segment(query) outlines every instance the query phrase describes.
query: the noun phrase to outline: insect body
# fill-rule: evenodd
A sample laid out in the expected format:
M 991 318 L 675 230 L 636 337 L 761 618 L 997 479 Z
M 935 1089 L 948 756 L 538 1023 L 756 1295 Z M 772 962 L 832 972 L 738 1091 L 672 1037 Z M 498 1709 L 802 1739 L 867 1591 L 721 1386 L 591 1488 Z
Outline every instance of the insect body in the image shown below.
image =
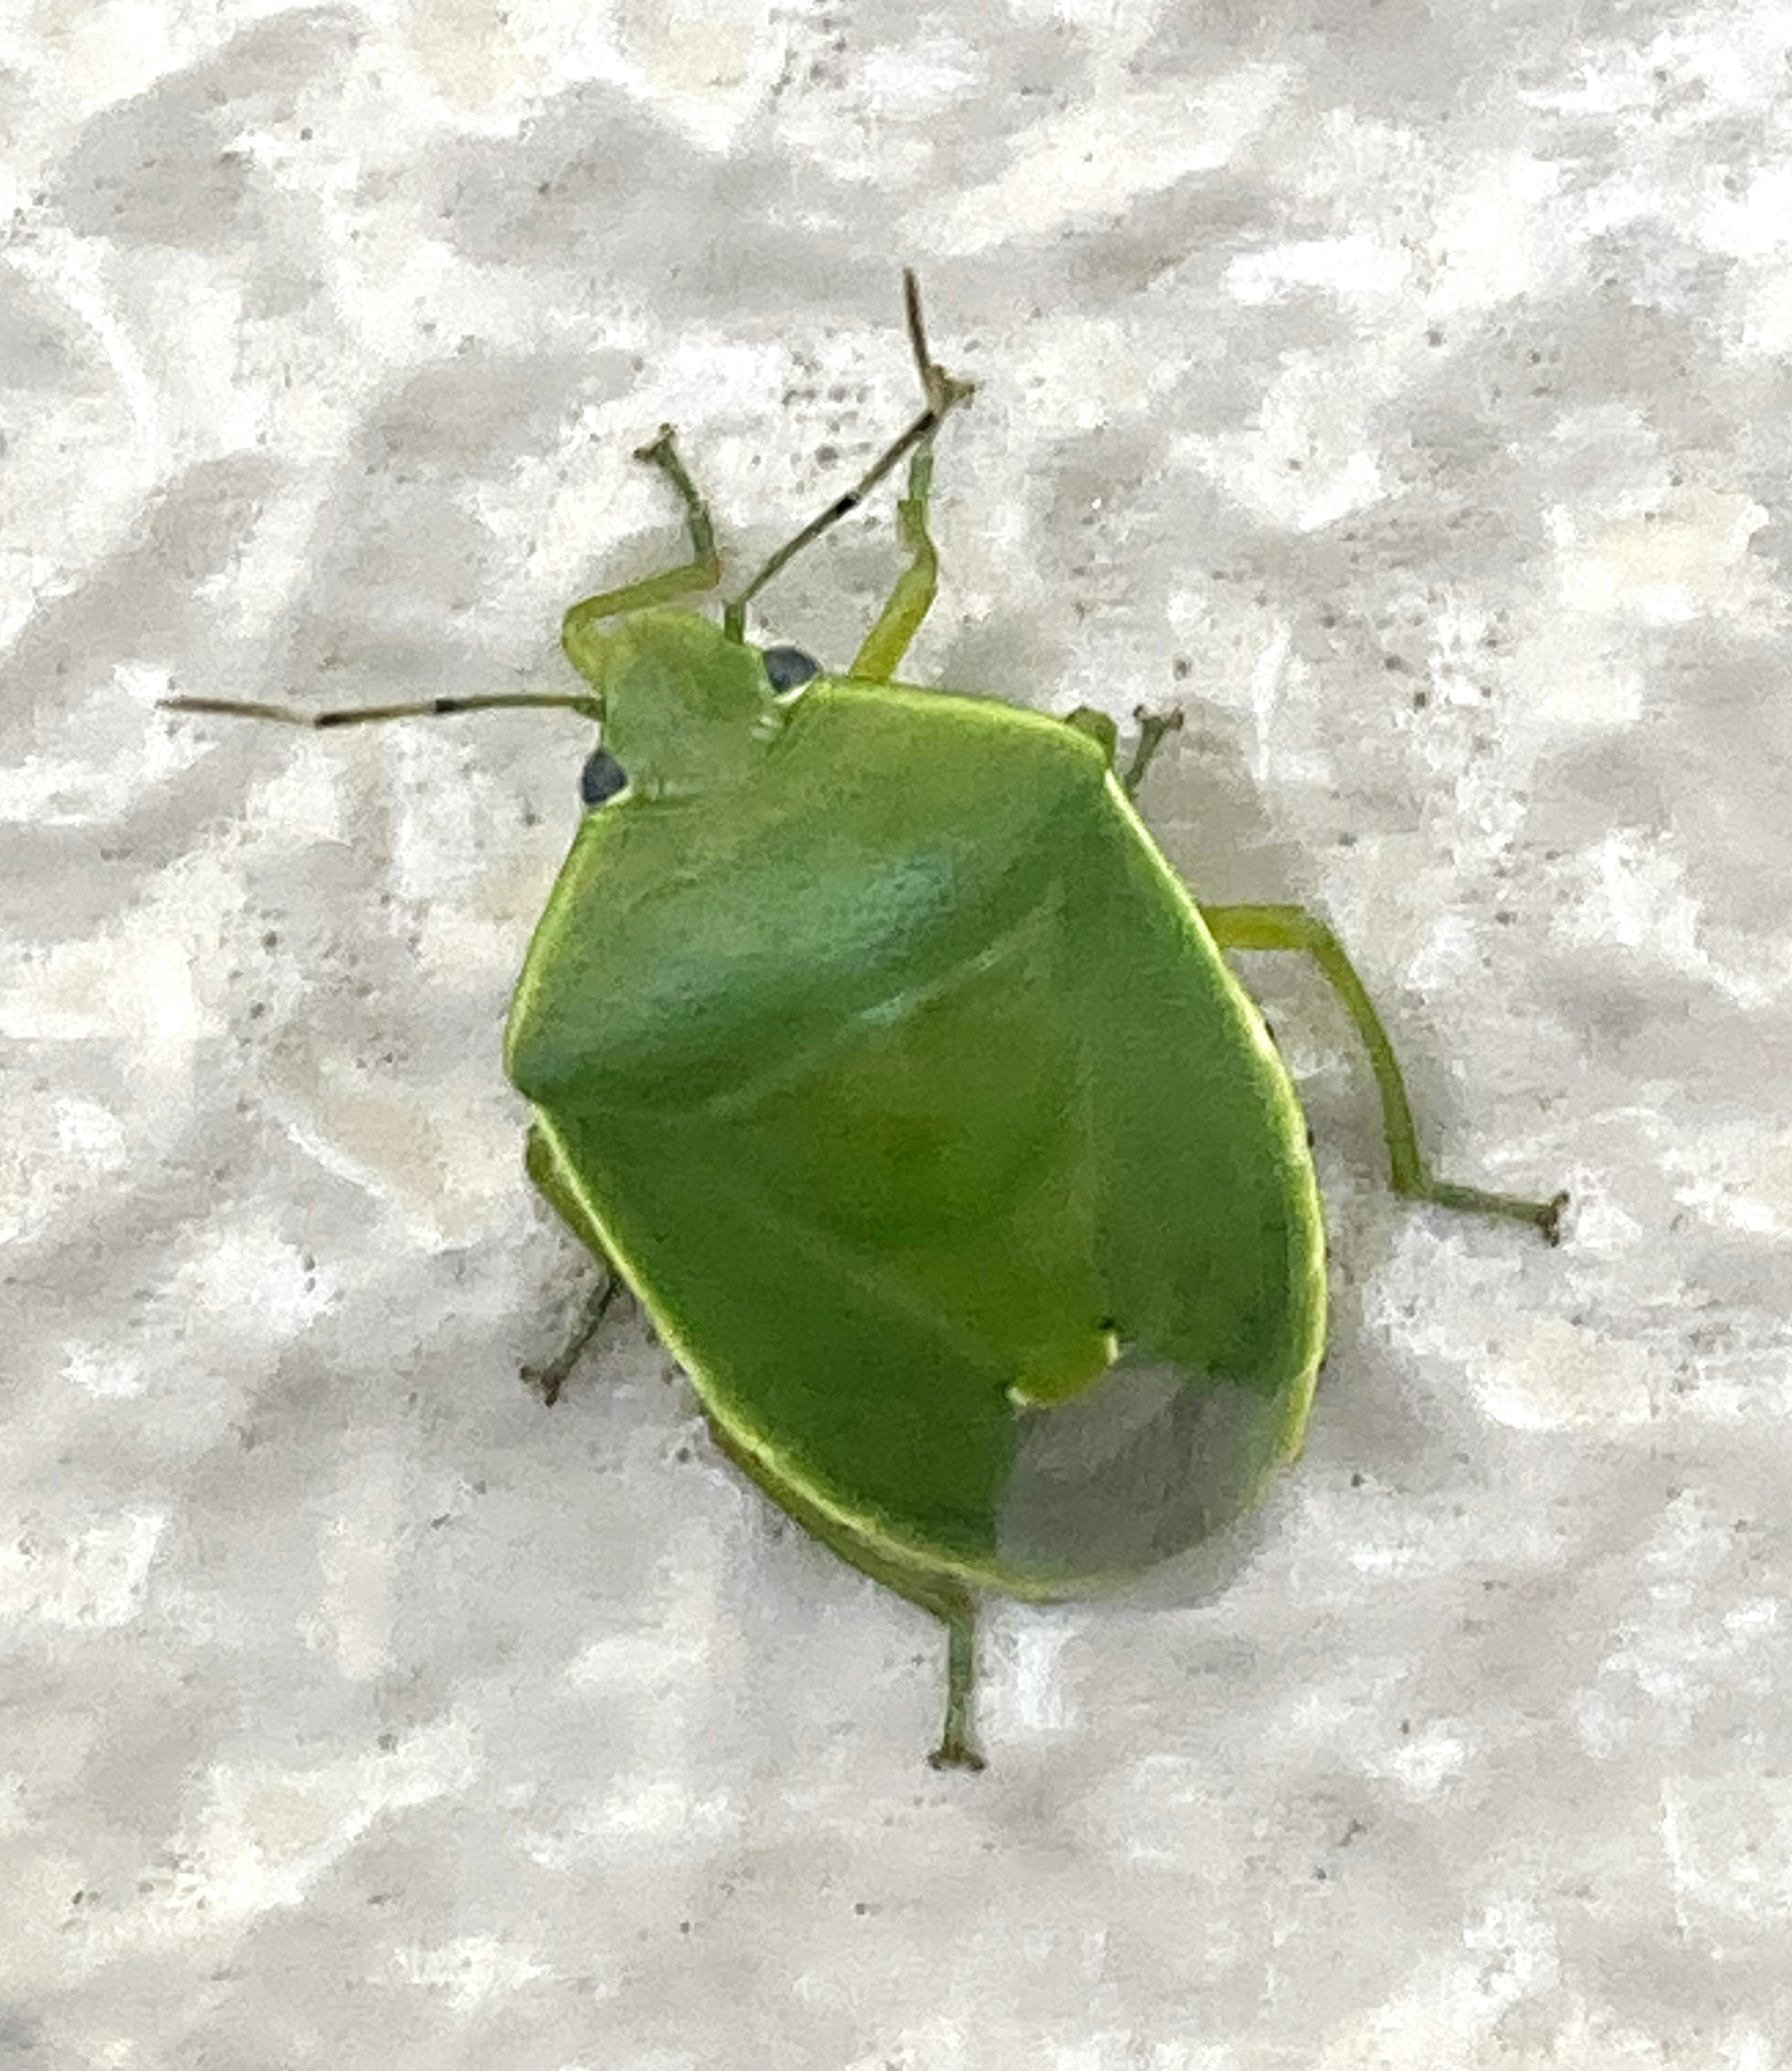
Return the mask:
M 1330 931 L 1298 908 L 1196 908 L 1132 806 L 1159 720 L 1124 781 L 1112 769 L 1112 724 L 1089 712 L 1064 720 L 892 680 L 934 589 L 925 513 L 934 432 L 969 391 L 930 360 L 910 280 L 909 321 L 928 407 L 862 482 L 779 554 L 716 622 L 668 601 L 720 578 L 707 513 L 666 431 L 646 452 L 685 501 L 694 552 L 686 566 L 573 607 L 564 641 L 589 691 L 523 701 L 571 704 L 603 727 L 582 782 L 588 813 L 535 935 L 509 1020 L 506 1067 L 532 1109 L 529 1171 L 609 1273 L 593 1318 L 625 1282 L 691 1375 L 720 1448 L 797 1520 L 859 1569 L 938 1615 L 949 1630 L 948 1709 L 937 1764 L 978 1766 L 969 1726 L 975 1605 L 986 1591 L 1043 1598 L 1082 1592 L 1186 1548 L 1241 1512 L 1301 1442 L 1324 1340 L 1323 1231 L 1303 1119 L 1263 1023 L 1220 953 L 1226 947 L 1303 949 L 1319 958 L 1366 1038 L 1380 1085 L 1395 1185 L 1408 1195 L 1534 1224 L 1553 1240 L 1563 1198 L 1536 1204 L 1434 1182 L 1420 1157 L 1398 1068 L 1373 1009 Z M 839 676 L 742 637 L 745 603 L 765 580 L 907 453 L 912 465 L 898 519 L 912 563 L 851 667 Z M 338 720 L 509 701 L 494 698 L 334 716 Z M 543 1377 L 553 1392 L 572 1351 Z

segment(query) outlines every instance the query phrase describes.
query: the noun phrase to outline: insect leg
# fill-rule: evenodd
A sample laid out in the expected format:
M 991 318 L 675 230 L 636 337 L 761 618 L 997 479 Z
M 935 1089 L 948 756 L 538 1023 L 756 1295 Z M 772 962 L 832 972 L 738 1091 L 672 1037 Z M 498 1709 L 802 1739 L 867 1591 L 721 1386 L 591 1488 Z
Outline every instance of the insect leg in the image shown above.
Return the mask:
M 592 622 L 715 586 L 720 580 L 720 563 L 707 506 L 678 454 L 673 427 L 663 424 L 654 441 L 635 452 L 634 457 L 658 468 L 668 478 L 684 505 L 693 556 L 688 563 L 577 602 L 568 611 L 563 625 L 563 643 Z
M 1390 1157 L 1392 1186 L 1398 1194 L 1462 1212 L 1529 1222 L 1552 1245 L 1558 1241 L 1560 1218 L 1569 1197 L 1564 1191 L 1544 1202 L 1535 1202 L 1437 1179 L 1420 1150 L 1412 1111 L 1392 1045 L 1359 976 L 1331 928 L 1304 908 L 1293 904 L 1202 907 L 1202 918 L 1220 949 L 1298 950 L 1312 957 L 1344 1006 L 1368 1049 L 1381 1097 L 1384 1135 Z
M 564 1346 L 547 1362 L 523 1368 L 523 1378 L 551 1406 L 618 1296 L 625 1290 L 625 1282 L 580 1200 L 567 1182 L 562 1166 L 549 1139 L 538 1126 L 530 1127 L 525 1144 L 525 1166 L 529 1178 L 573 1235 L 594 1254 L 603 1276 L 597 1287 L 587 1298 L 580 1320 Z
M 1134 716 L 1141 731 L 1129 768 L 1120 780 L 1129 799 L 1135 799 L 1139 788 L 1166 736 L 1182 728 L 1184 716 L 1178 707 L 1158 713 L 1142 706 L 1135 709 Z
M 928 529 L 927 511 L 933 464 L 931 440 L 917 449 L 910 464 L 906 495 L 896 504 L 898 542 L 911 558 L 847 671 L 849 678 L 874 683 L 889 682 L 933 603 L 937 588 L 938 567 L 937 551 Z
M 948 1696 L 941 1744 L 929 1757 L 929 1765 L 936 1769 L 959 1768 L 977 1772 L 986 1766 L 982 1757 L 976 1750 L 970 1737 L 970 1710 L 974 1682 L 975 1606 L 966 1595 L 948 1608 L 937 1602 L 929 1605 L 946 1625 L 948 1637 Z
M 948 1696 L 941 1744 L 928 1757 L 933 1766 L 981 1770 L 985 1765 L 972 1741 L 970 1717 L 974 1688 L 976 1601 L 970 1591 L 953 1577 L 917 1565 L 821 1507 L 769 1458 L 754 1450 L 712 1415 L 709 1429 L 717 1447 L 797 1524 L 859 1572 L 933 1615 L 946 1627 L 948 1641 Z
M 905 307 L 911 343 L 933 422 L 912 453 L 905 496 L 897 502 L 898 544 L 912 557 L 847 673 L 854 679 L 871 682 L 889 682 L 933 602 L 937 585 L 937 554 L 928 528 L 927 515 L 932 480 L 933 432 L 948 412 L 970 397 L 974 385 L 951 376 L 932 359 L 921 314 L 918 284 L 912 271 L 904 275 Z
M 564 1384 L 602 1326 L 612 1306 L 624 1290 L 624 1282 L 606 1257 L 600 1261 L 601 1277 L 597 1286 L 586 1298 L 579 1320 L 568 1339 L 552 1358 L 543 1363 L 526 1364 L 521 1370 L 521 1378 L 550 1408 L 558 1400 Z
M 1142 706 L 1134 714 L 1141 730 L 1130 765 L 1119 779 L 1128 799 L 1136 799 L 1138 791 L 1167 734 L 1180 730 L 1183 722 L 1179 707 L 1158 713 Z M 1102 749 L 1110 769 L 1117 769 L 1118 730 L 1113 719 L 1097 707 L 1078 707 L 1064 716 L 1064 724 L 1093 740 Z

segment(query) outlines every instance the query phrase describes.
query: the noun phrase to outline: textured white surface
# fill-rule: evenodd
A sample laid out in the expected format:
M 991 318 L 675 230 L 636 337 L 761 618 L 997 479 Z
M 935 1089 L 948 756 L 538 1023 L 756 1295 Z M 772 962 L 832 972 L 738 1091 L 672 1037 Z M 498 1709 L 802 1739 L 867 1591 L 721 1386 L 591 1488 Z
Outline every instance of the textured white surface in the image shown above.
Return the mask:
M 1792 2062 L 1786 506 L 1792 420 L 1792 10 L 1781 6 L 35 5 L 0 27 L 5 1521 L 0 1532 L 0 2063 L 151 2067 L 547 2067 L 547 2071 L 1307 2071 Z M 664 418 L 679 426 L 741 564 L 807 515 L 912 407 L 896 295 L 903 260 L 922 269 L 937 351 L 978 378 L 941 451 L 944 591 L 908 673 L 1064 708 L 1180 699 L 1190 716 L 1145 800 L 1167 848 L 1204 897 L 1314 903 L 1359 952 L 1445 1171 L 1497 1185 L 1573 1189 L 1559 1252 L 1521 1232 L 1409 1212 L 1379 1184 L 1379 1137 L 1360 1053 L 1307 974 L 1254 959 L 1250 973 L 1302 1077 L 1329 1190 L 1336 1335 L 1307 1457 L 1215 1574 L 1166 1573 L 1137 1599 L 993 1621 L 982 1711 L 993 1768 L 938 1778 L 923 1767 L 940 1688 L 931 1628 L 781 1528 L 721 1467 L 663 1358 L 621 1327 L 548 1415 L 517 1383 L 554 1341 L 580 1282 L 573 1253 L 519 1183 L 520 1118 L 497 1056 L 506 990 L 576 817 L 576 724 L 550 715 L 317 737 L 172 720 L 170 689 L 319 703 L 560 682 L 560 611 L 662 561 L 678 538 L 664 492 L 627 453 Z M 768 593 L 765 627 L 838 664 L 894 569 L 887 505 Z

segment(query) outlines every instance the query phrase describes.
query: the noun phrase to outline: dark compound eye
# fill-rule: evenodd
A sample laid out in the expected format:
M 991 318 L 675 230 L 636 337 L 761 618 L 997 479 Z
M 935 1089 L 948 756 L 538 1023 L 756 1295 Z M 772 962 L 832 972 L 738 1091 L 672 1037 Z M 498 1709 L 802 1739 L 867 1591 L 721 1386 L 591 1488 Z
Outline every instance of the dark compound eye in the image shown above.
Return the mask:
M 605 750 L 600 747 L 589 755 L 580 773 L 580 789 L 581 799 L 586 808 L 597 809 L 625 787 L 628 780 L 620 764 Z
M 782 693 L 798 687 L 820 673 L 818 662 L 809 654 L 794 646 L 783 646 L 765 650 L 762 657 L 765 671 L 775 691 Z

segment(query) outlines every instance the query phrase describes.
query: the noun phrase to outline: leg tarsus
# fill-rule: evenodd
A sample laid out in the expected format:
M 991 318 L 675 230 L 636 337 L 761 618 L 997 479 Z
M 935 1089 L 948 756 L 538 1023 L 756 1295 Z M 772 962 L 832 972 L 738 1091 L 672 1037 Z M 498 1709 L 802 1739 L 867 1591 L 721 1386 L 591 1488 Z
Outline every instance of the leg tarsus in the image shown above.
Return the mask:
M 1421 1185 L 1396 1190 L 1452 1210 L 1524 1221 L 1536 1228 L 1547 1244 L 1556 1248 L 1560 1243 L 1560 1219 L 1571 1199 L 1567 1190 L 1560 1190 L 1546 1202 L 1536 1203 L 1436 1179 L 1427 1172 Z
M 593 1257 L 604 1277 L 584 1302 L 580 1322 L 565 1345 L 546 1364 L 525 1366 L 521 1377 L 551 1406 L 626 1283 L 592 1216 L 575 1188 L 552 1139 L 538 1121 L 529 1126 L 525 1140 L 525 1167 L 529 1179 L 568 1230 Z
M 693 586 L 709 587 L 720 580 L 719 559 L 707 503 L 687 472 L 677 449 L 675 427 L 663 423 L 654 439 L 632 453 L 634 459 L 657 468 L 667 477 L 684 506 L 693 554 L 688 571 L 707 570 L 706 577 Z
M 1560 1219 L 1569 1198 L 1564 1191 L 1541 1203 L 1456 1184 L 1434 1178 L 1419 1148 L 1411 1108 L 1391 1042 L 1362 982 L 1335 935 L 1324 922 L 1298 905 L 1202 907 L 1202 918 L 1220 949 L 1302 951 L 1312 958 L 1345 1007 L 1368 1050 L 1381 1097 L 1384 1136 L 1390 1159 L 1391 1183 L 1396 1193 L 1455 1210 L 1529 1223 L 1552 1245 L 1560 1242 Z
M 1134 716 L 1141 730 L 1130 765 L 1120 781 L 1129 799 L 1134 800 L 1167 735 L 1181 729 L 1184 720 L 1180 707 L 1158 713 L 1142 706 L 1136 708 Z
M 540 1396 L 544 1405 L 552 1407 L 559 1399 L 564 1384 L 600 1328 L 624 1286 L 620 1275 L 607 1261 L 599 1261 L 602 1277 L 597 1289 L 585 1298 L 578 1323 L 570 1337 L 554 1356 L 541 1364 L 526 1364 L 520 1371 L 524 1383 Z
M 948 1695 L 941 1745 L 929 1757 L 929 1765 L 937 1770 L 959 1769 L 976 1773 L 986 1766 L 972 1740 L 970 1716 L 974 1681 L 975 1608 L 967 1597 L 960 1604 L 938 1612 L 948 1630 Z

